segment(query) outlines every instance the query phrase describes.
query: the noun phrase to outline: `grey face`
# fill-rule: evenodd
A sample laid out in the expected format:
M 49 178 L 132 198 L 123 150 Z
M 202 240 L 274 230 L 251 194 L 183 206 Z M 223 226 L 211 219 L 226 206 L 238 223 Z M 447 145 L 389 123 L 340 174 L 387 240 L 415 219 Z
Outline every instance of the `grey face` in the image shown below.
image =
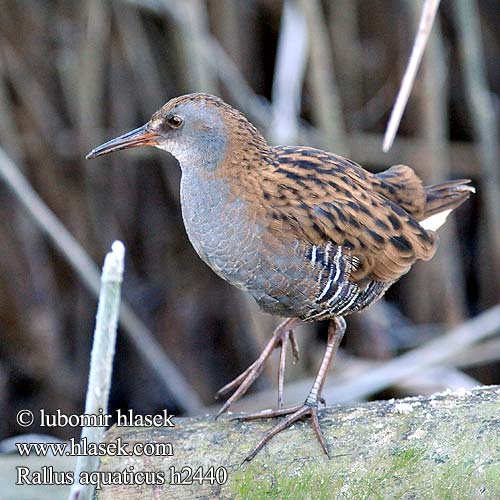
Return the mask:
M 227 148 L 227 136 L 224 121 L 218 108 L 202 102 L 190 101 L 172 104 L 168 103 L 155 114 L 147 124 L 112 140 L 96 148 L 88 154 L 86 158 L 92 158 L 122 149 L 147 145 L 151 145 L 171 153 L 180 162 L 182 169 L 197 168 L 214 170 L 223 159 Z
M 168 105 L 153 116 L 149 124 L 150 129 L 158 134 L 157 147 L 171 153 L 179 162 L 182 168 L 202 168 L 213 169 L 222 161 L 227 147 L 227 136 L 223 119 L 219 111 L 216 107 L 192 101 L 188 101 L 174 106 L 169 109 Z

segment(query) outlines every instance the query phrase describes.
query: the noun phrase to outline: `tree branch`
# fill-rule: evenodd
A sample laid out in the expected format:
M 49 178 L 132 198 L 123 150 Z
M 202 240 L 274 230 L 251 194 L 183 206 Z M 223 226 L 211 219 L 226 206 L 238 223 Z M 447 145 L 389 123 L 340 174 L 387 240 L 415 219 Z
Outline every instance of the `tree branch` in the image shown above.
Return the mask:
M 251 463 L 240 466 L 245 455 L 272 424 L 268 421 L 250 424 L 205 418 L 174 419 L 176 428 L 138 428 L 114 427 L 107 433 L 106 442 L 114 442 L 118 437 L 129 443 L 138 442 L 172 443 L 174 456 L 153 456 L 103 457 L 100 470 L 103 474 L 132 467 L 137 471 L 153 471 L 165 473 L 166 484 L 173 478 L 173 472 L 189 466 L 193 472 L 199 467 L 227 468 L 228 482 L 222 485 L 196 484 L 149 486 L 121 485 L 103 486 L 98 496 L 99 500 L 117 499 L 164 498 L 188 499 L 197 498 L 444 498 L 439 492 L 445 492 L 453 498 L 500 498 L 500 469 L 497 446 L 500 423 L 498 419 L 500 387 L 494 386 L 470 391 L 463 390 L 421 398 L 373 402 L 352 407 L 335 407 L 326 409 L 319 416 L 332 458 L 328 459 L 321 450 L 308 423 L 300 423 L 276 436 Z

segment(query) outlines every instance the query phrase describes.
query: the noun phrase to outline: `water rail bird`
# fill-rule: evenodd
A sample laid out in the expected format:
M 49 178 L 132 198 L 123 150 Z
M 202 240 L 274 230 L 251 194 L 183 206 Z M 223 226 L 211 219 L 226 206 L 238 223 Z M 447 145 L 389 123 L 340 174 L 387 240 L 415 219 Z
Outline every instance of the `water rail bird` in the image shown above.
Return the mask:
M 437 231 L 451 211 L 463 203 L 474 190 L 467 180 L 452 180 L 426 187 L 410 167 L 399 164 L 375 175 L 349 159 L 322 150 L 300 146 L 271 146 L 243 114 L 214 95 L 195 93 L 171 99 L 145 125 L 101 145 L 88 154 L 89 158 L 132 147 L 154 146 L 170 153 L 178 160 L 182 171 L 180 191 L 182 214 L 188 236 L 198 255 L 220 277 L 251 295 L 263 311 L 286 318 L 276 329 L 258 359 L 238 377 L 220 390 L 218 396 L 234 391 L 219 411 L 219 415 L 244 394 L 261 373 L 268 358 L 276 347 L 281 349 L 278 379 L 278 409 L 245 416 L 241 420 L 285 416 L 266 433 L 246 458 L 250 460 L 276 434 L 298 420 L 308 417 L 324 451 L 328 456 L 328 448 L 319 425 L 318 408 L 327 371 L 345 332 L 345 316 L 365 308 L 377 300 L 420 259 L 429 260 L 436 251 Z M 326 350 L 310 392 L 303 404 L 288 408 L 282 408 L 286 348 L 289 344 L 297 356 L 293 328 L 300 322 L 311 322 L 330 319 Z

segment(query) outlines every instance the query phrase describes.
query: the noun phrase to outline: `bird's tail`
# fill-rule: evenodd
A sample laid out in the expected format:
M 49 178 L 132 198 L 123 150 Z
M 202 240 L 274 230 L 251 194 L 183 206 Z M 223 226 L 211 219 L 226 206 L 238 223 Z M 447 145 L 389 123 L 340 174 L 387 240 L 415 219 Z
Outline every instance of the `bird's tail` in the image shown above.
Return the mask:
M 447 217 L 451 211 L 459 206 L 469 198 L 470 194 L 475 193 L 475 187 L 466 185 L 472 181 L 466 179 L 453 180 L 424 187 L 426 199 L 424 215 L 420 223 L 425 229 L 435 231 L 444 224 Z

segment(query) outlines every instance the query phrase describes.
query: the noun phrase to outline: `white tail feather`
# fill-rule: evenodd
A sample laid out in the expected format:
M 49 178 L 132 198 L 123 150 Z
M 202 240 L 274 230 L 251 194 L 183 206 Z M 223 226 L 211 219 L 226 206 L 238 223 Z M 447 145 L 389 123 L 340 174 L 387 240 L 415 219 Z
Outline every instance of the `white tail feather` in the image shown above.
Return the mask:
M 451 209 L 440 212 L 429 217 L 420 222 L 420 224 L 425 230 L 435 231 L 441 227 L 445 223 L 447 216 L 451 213 Z
M 465 185 L 461 185 L 456 188 L 457 191 L 468 191 L 474 194 L 476 193 L 476 190 L 474 186 Z

